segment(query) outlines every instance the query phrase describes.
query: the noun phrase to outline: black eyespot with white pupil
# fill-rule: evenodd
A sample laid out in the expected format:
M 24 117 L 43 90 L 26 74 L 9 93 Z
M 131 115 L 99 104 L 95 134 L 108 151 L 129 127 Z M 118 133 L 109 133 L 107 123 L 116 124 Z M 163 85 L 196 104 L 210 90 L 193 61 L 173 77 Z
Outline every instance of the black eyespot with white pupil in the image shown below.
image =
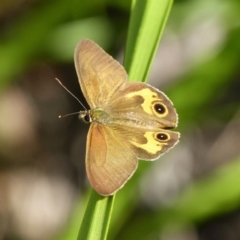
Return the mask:
M 167 139 L 169 138 L 167 134 L 162 133 L 158 133 L 156 136 L 158 140 L 163 141 L 169 140 Z
M 155 104 L 154 107 L 155 111 L 159 114 L 163 114 L 167 111 L 166 110 L 165 106 L 159 103 Z

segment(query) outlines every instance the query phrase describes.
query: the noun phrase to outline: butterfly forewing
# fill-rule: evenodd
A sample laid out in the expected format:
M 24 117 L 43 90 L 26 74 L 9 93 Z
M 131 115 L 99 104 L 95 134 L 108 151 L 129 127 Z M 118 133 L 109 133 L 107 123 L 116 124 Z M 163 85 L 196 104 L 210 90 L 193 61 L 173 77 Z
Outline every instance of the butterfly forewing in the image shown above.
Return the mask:
M 101 49 L 98 45 L 93 42 L 89 40 L 82 40 L 77 46 L 75 52 L 75 65 L 79 80 L 82 91 L 88 103 L 91 108 L 100 107 L 106 106 L 111 99 L 113 94 L 123 85 L 125 84 L 127 79 L 127 75 L 123 67 L 115 60 L 109 55 Z
M 87 142 L 87 146 L 88 146 L 86 154 L 86 166 L 88 178 L 93 188 L 99 193 L 106 196 L 114 194 L 117 190 L 121 188 L 125 183 L 133 174 L 137 167 L 137 159 L 133 152 L 129 150 L 125 144 L 126 140 L 120 135 L 114 135 L 111 129 L 103 125 L 93 123 L 90 128 L 88 135 Z

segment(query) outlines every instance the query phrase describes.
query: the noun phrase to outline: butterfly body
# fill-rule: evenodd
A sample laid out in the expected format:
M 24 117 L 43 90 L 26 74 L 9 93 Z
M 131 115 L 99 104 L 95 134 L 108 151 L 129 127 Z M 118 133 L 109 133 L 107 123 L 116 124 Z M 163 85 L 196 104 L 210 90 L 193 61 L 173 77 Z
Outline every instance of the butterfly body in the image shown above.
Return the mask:
M 171 102 L 166 95 L 155 88 L 145 83 L 137 82 L 128 82 L 126 73 L 123 67 L 97 45 L 89 40 L 83 40 L 78 45 L 75 52 L 75 64 L 78 75 L 81 88 L 86 99 L 90 107 L 90 110 L 80 112 L 79 117 L 86 122 L 91 123 L 87 139 L 86 164 L 87 174 L 92 187 L 99 193 L 103 195 L 111 195 L 121 188 L 132 175 L 136 169 L 138 164 L 138 159 L 154 160 L 177 143 L 180 135 L 176 132 L 169 130 L 177 126 L 178 118 L 175 110 Z

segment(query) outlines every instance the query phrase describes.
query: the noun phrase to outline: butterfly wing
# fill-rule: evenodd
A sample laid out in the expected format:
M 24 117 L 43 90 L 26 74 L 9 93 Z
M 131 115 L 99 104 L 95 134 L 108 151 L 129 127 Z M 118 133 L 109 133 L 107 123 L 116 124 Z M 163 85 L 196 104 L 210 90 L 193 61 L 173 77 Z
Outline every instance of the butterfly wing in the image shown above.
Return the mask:
M 171 129 L 177 127 L 178 123 L 178 116 L 174 107 L 172 103 L 166 95 L 157 89 L 145 83 L 137 82 L 128 82 L 125 86 L 125 88 L 116 92 L 107 106 L 106 111 L 113 119 L 117 119 L 121 118 L 125 120 L 125 124 L 129 124 L 127 121 L 139 123 L 144 127 L 145 125 L 149 128 L 156 129 Z
M 135 171 L 138 163 L 137 158 L 133 152 L 129 149 L 125 143 L 125 139 L 122 134 L 118 135 L 114 131 L 113 129 L 105 125 L 93 123 L 90 127 L 87 139 L 87 146 L 88 146 L 86 154 L 86 163 L 87 175 L 91 185 L 98 193 L 105 196 L 114 194 L 117 190 L 121 188 L 132 175 Z
M 154 160 L 158 158 L 178 143 L 180 135 L 178 132 L 176 132 L 164 129 L 157 129 L 159 130 L 145 128 L 136 126 L 127 126 L 123 124 L 119 124 L 113 123 L 115 124 L 111 124 L 111 128 L 112 128 L 115 135 L 120 139 L 124 139 L 124 144 L 138 159 L 149 160 Z
M 123 67 L 115 60 L 96 44 L 90 40 L 82 40 L 77 46 L 75 52 L 75 66 L 80 84 L 83 93 L 91 109 L 98 107 L 103 107 L 107 105 L 112 96 L 121 86 L 125 84 L 127 79 L 127 75 Z
M 148 160 L 154 160 L 171 148 L 179 141 L 180 135 L 178 132 L 171 131 L 170 129 L 175 128 L 178 123 L 178 116 L 171 102 L 166 95 L 153 87 L 144 83 L 140 83 L 128 82 L 124 90 L 116 92 L 106 110 L 112 119 L 110 126 L 114 131 L 117 136 L 126 136 L 125 141 L 128 146 L 127 146 L 138 158 Z

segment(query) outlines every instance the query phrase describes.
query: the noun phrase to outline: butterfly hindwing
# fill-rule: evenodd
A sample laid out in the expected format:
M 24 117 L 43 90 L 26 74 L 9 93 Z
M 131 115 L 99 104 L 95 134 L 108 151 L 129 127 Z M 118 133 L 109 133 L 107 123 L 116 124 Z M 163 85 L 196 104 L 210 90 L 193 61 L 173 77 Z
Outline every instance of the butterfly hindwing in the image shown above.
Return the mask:
M 168 130 L 162 129 L 154 130 L 146 129 L 134 126 L 130 127 L 123 124 L 117 124 L 115 123 L 110 126 L 113 134 L 116 138 L 121 139 L 125 139 L 124 144 L 126 148 L 131 150 L 138 159 L 147 160 L 154 160 L 156 159 L 171 148 L 178 142 L 179 138 L 179 133 Z
M 145 83 L 137 82 L 127 82 L 124 89 L 117 91 L 114 95 L 105 110 L 112 116 L 110 117 L 118 119 L 120 115 L 123 120 L 128 120 L 121 124 L 127 124 L 127 121 L 131 120 L 142 125 L 142 127 L 146 126 L 146 127 L 154 129 L 169 129 L 177 127 L 178 123 L 178 117 L 175 109 L 172 103 L 165 94 L 161 92 L 157 89 Z

